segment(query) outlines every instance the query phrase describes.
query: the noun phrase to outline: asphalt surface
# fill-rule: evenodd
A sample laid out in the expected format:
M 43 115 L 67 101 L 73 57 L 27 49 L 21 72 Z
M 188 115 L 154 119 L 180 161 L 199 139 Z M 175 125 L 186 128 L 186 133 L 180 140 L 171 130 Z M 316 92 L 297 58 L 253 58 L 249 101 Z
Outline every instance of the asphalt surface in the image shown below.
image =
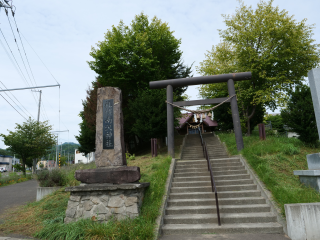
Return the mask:
M 6 209 L 17 206 L 22 205 L 28 202 L 35 201 L 36 199 L 36 193 L 38 185 L 38 182 L 35 180 L 30 180 L 28 181 L 11 185 L 3 187 L 0 187 L 0 218 L 1 220 L 1 216 L 5 211 Z
M 210 240 L 208 239 L 215 240 L 290 240 L 289 236 L 278 234 L 201 234 L 197 235 L 167 235 L 160 237 L 160 240 Z

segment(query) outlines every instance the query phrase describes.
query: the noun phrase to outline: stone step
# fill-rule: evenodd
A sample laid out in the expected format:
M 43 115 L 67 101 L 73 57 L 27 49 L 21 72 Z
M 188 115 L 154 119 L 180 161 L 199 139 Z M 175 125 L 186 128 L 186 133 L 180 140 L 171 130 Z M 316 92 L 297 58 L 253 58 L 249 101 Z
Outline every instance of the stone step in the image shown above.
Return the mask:
M 239 205 L 262 204 L 266 204 L 266 200 L 262 197 L 258 197 L 230 198 L 219 198 L 219 195 L 218 197 L 218 201 L 219 205 Z M 168 207 L 181 206 L 200 206 L 215 205 L 216 203 L 215 198 L 211 199 L 184 199 L 168 200 Z
M 212 192 L 188 192 L 186 193 L 171 193 L 169 194 L 169 198 L 170 200 L 179 199 L 209 199 L 214 199 L 216 195 Z M 244 190 L 242 191 L 226 191 L 218 192 L 218 199 L 223 198 L 232 198 L 251 197 L 260 197 L 262 193 L 258 190 Z
M 224 224 L 220 226 L 217 224 L 165 224 L 162 229 L 164 235 L 185 234 L 201 234 L 210 233 L 214 234 L 237 233 L 264 233 L 283 234 L 283 227 L 278 223 L 270 222 L 272 223 L 246 223 L 228 224 Z
M 195 172 L 199 172 L 200 173 L 209 171 L 207 167 L 208 166 L 205 166 L 201 168 L 197 167 L 191 168 L 181 168 L 175 169 L 175 173 Z M 212 171 L 225 171 L 242 170 L 246 168 L 242 165 L 239 166 L 233 166 L 219 167 L 215 167 L 211 166 Z
M 226 158 L 214 159 L 210 159 L 211 163 L 215 164 L 216 163 L 229 163 L 240 162 L 240 158 L 232 157 L 234 158 L 228 157 Z M 197 164 L 202 164 L 200 163 L 206 164 L 207 160 L 205 159 L 198 160 L 194 159 L 196 160 L 188 160 L 186 161 L 182 160 L 178 160 L 176 164 L 177 164 L 176 166 L 182 165 Z
M 211 186 L 211 181 L 209 178 L 209 181 L 196 181 L 190 182 L 192 181 L 182 182 L 172 182 L 172 187 L 188 187 L 207 186 Z M 223 181 L 214 179 L 215 181 L 216 186 L 221 186 L 234 185 L 238 185 L 253 184 L 253 180 L 252 179 L 236 180 L 225 180 Z
M 210 174 L 206 176 L 195 176 L 179 177 L 175 177 L 173 178 L 173 182 L 186 182 L 203 181 L 211 181 Z M 215 181 L 224 180 L 235 180 L 250 179 L 250 175 L 248 174 L 240 174 L 238 175 L 225 175 L 215 176 L 214 174 L 214 179 Z
M 190 169 L 204 168 L 208 169 L 208 163 L 206 162 L 202 162 L 204 163 L 192 164 L 176 165 L 176 166 L 175 170 L 179 170 Z M 243 166 L 241 162 L 233 163 L 218 163 L 213 164 L 211 161 L 211 167 L 214 168 L 234 167 L 241 167 Z
M 226 175 L 232 175 L 243 174 L 247 174 L 247 170 L 243 169 L 244 170 L 239 170 L 221 171 L 213 171 L 214 178 L 215 176 Z M 190 172 L 178 173 L 174 173 L 174 177 L 183 177 L 200 176 L 208 176 L 210 175 L 209 171 L 205 171 L 207 172 L 201 172 L 201 174 L 198 173 L 200 172 Z
M 197 150 L 193 150 L 185 151 L 184 150 L 183 155 L 188 155 L 192 154 L 203 153 L 203 150 L 201 149 Z M 223 150 L 209 150 L 207 151 L 209 155 L 214 154 L 225 154 L 227 153 Z
M 212 187 L 210 186 L 198 186 L 194 187 L 171 187 L 171 193 L 175 193 L 194 192 L 212 192 Z M 233 191 L 252 190 L 256 190 L 257 188 L 256 184 L 249 184 L 245 185 L 239 185 L 221 186 L 216 186 L 217 192 L 219 193 L 223 191 Z
M 276 222 L 276 215 L 270 212 L 262 213 L 258 213 L 221 213 L 220 216 L 221 224 L 240 223 L 261 223 Z M 164 217 L 164 224 L 199 224 L 218 223 L 218 219 L 217 214 L 179 214 L 175 215 L 168 215 Z
M 192 156 L 188 157 L 190 156 L 182 156 L 181 159 L 183 160 L 187 160 L 185 161 L 189 160 L 202 159 L 204 158 L 201 156 L 196 157 Z M 220 155 L 222 156 L 215 156 L 217 157 L 210 156 L 211 161 L 212 160 L 216 158 L 219 159 L 217 158 L 222 158 L 222 157 L 226 158 L 229 156 L 225 155 Z
M 270 206 L 266 204 L 256 204 L 252 205 L 219 205 L 219 209 L 221 214 L 224 213 L 249 213 L 256 212 L 254 213 L 261 212 L 270 212 Z M 183 206 L 167 207 L 165 213 L 166 211 L 166 215 L 187 214 L 212 214 L 216 213 L 216 206 L 214 205 L 208 206 Z

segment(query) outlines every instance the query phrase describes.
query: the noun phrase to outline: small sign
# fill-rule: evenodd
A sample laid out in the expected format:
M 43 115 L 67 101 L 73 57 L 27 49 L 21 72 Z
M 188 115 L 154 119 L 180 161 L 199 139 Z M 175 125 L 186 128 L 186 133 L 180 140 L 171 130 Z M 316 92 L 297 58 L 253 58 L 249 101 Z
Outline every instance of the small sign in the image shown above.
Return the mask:
M 114 149 L 114 111 L 113 113 L 114 100 L 112 99 L 107 99 L 103 100 L 103 149 Z

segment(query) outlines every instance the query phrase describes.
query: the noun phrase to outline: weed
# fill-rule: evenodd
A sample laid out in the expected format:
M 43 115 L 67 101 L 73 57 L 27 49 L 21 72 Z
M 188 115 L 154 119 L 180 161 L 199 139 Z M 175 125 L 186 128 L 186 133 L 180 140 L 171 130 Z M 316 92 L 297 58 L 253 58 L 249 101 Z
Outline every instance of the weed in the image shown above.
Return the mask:
M 252 135 L 254 136 L 243 136 L 245 148 L 240 152 L 246 159 L 251 166 L 255 171 L 261 180 L 272 193 L 275 200 L 281 209 L 283 216 L 285 215 L 284 210 L 284 204 L 301 203 L 320 202 L 320 194 L 312 188 L 307 187 L 300 183 L 299 178 L 293 174 L 293 170 L 306 170 L 307 168 L 306 154 L 309 154 L 319 150 L 314 149 L 303 143 L 299 139 L 274 136 L 267 136 L 266 141 L 261 141 L 258 136 Z M 233 155 L 239 154 L 236 146 L 234 134 L 217 133 L 221 140 L 226 143 L 229 152 Z

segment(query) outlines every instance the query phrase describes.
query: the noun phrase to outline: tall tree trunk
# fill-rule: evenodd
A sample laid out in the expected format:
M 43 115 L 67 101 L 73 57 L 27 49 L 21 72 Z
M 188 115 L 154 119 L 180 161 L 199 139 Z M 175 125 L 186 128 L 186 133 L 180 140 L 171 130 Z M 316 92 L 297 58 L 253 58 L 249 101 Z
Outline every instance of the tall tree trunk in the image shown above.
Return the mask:
M 251 129 L 250 121 L 252 117 L 253 117 L 255 113 L 256 107 L 254 104 L 253 107 L 251 114 L 248 116 L 247 114 L 247 129 L 248 127 L 247 132 L 247 136 L 250 136 L 251 135 L 251 131 L 250 127 Z M 247 113 L 248 115 L 248 110 Z
M 35 174 L 36 173 L 36 169 L 37 159 L 33 159 L 33 174 Z
M 22 159 L 22 171 L 24 176 L 26 177 L 26 171 L 25 167 L 26 159 Z

